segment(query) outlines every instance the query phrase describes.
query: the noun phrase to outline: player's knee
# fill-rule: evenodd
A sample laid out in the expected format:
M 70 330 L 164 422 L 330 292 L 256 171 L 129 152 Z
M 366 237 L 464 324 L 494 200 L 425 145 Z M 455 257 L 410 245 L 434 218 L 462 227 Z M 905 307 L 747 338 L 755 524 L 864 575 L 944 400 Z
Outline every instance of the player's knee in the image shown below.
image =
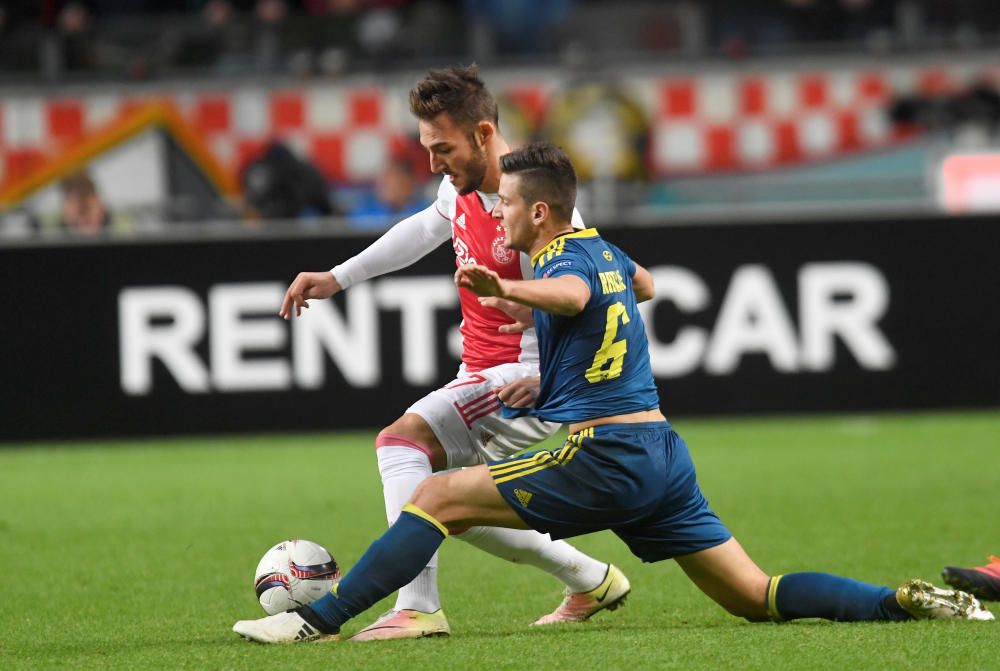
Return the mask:
M 394 437 L 401 437 L 413 441 L 420 442 L 424 442 L 429 439 L 436 440 L 433 432 L 425 420 L 418 415 L 411 413 L 406 413 L 389 425 L 381 430 L 378 435 L 379 439 Z
M 450 479 L 447 474 L 428 478 L 418 485 L 411 500 L 412 504 L 422 510 L 448 529 L 450 533 L 460 533 L 469 527 L 459 522 L 459 510 L 462 502 L 455 488 L 451 486 Z
M 441 470 L 447 467 L 447 458 L 441 445 L 432 429 L 421 416 L 411 413 L 407 413 L 380 431 L 375 441 L 376 449 L 389 446 L 410 447 L 425 453 L 430 461 L 434 470 Z
M 446 526 L 448 524 L 447 514 L 450 503 L 450 496 L 445 477 L 438 476 L 427 478 L 418 485 L 411 499 L 411 503 Z

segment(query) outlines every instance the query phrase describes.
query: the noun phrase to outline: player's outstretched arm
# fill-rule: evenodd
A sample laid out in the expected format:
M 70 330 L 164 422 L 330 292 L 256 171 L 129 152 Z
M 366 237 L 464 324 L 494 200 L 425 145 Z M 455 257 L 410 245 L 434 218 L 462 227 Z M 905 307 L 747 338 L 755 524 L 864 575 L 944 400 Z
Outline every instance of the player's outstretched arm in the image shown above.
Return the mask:
M 652 299 L 655 295 L 655 288 L 653 279 L 651 273 L 646 269 L 638 264 L 635 264 L 636 270 L 632 278 L 633 289 L 638 303 Z
M 439 246 L 451 236 L 450 219 L 443 213 L 447 208 L 440 200 L 436 203 L 397 223 L 362 251 L 333 268 L 330 272 L 301 273 L 291 285 L 283 301 L 279 314 L 286 319 L 290 318 L 294 307 L 296 316 L 301 315 L 301 308 L 308 308 L 307 300 L 313 298 L 327 298 L 354 285 L 411 265 Z
M 327 299 L 344 289 L 332 273 L 328 271 L 299 273 L 286 292 L 279 311 L 279 315 L 286 320 L 291 319 L 293 307 L 296 316 L 300 316 L 303 308 L 308 308 L 308 299 Z
M 483 266 L 475 265 L 467 265 L 459 268 L 455 276 L 456 285 L 460 288 L 465 288 L 480 296 L 493 296 L 506 299 L 529 307 L 564 316 L 574 316 L 583 310 L 590 298 L 590 289 L 581 277 L 574 275 L 565 275 L 557 277 L 534 280 L 511 280 L 502 278 L 495 272 Z

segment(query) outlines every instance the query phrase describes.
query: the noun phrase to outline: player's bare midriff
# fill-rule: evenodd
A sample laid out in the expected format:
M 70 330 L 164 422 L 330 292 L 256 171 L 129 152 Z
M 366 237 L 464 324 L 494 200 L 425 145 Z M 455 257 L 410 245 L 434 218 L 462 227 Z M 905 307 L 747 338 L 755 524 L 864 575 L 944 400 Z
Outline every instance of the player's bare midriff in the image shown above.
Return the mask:
M 581 422 L 570 424 L 568 430 L 570 434 L 574 434 L 580 431 L 594 426 L 612 424 L 644 423 L 666 421 L 666 420 L 659 409 L 652 409 L 642 411 L 586 420 Z

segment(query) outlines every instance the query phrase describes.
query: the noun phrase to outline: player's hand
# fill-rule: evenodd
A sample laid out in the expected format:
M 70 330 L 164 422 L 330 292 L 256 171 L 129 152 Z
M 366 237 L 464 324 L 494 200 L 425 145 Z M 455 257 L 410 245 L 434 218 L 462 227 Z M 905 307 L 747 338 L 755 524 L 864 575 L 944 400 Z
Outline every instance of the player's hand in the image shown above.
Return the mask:
M 340 292 L 343 288 L 333 275 L 327 271 L 321 272 L 300 272 L 287 290 L 278 314 L 287 321 L 291 318 L 293 307 L 296 317 L 300 316 L 303 308 L 308 308 L 308 299 L 326 299 Z
M 484 266 L 471 264 L 458 267 L 455 276 L 455 283 L 457 287 L 467 289 L 479 296 L 504 296 L 503 281 L 496 272 Z
M 498 398 L 508 407 L 513 408 L 533 407 L 539 394 L 540 382 L 540 376 L 529 376 L 514 381 L 497 389 Z
M 487 297 L 479 297 L 479 302 L 486 307 L 497 309 L 503 312 L 515 320 L 513 324 L 506 324 L 499 327 L 499 332 L 507 334 L 514 333 L 521 333 L 528 329 L 533 327 L 533 314 L 531 308 L 521 304 L 505 299 L 491 296 Z

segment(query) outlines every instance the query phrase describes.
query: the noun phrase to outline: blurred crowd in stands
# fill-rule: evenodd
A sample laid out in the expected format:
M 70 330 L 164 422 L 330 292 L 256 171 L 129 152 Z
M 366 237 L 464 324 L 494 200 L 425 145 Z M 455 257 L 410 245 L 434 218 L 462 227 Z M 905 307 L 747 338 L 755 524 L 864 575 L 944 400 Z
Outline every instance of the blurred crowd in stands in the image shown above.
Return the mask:
M 991 0 L 477 0 L 36 0 L 0 0 L 0 83 L 58 85 L 68 82 L 132 81 L 209 78 L 237 81 L 244 77 L 330 78 L 342 74 L 421 69 L 474 60 L 485 66 L 554 65 L 577 67 L 675 62 L 682 58 L 739 60 L 770 56 L 866 54 L 919 54 L 932 49 L 955 51 L 1000 45 L 1000 14 Z M 317 221 L 334 217 L 357 230 L 379 230 L 418 210 L 432 200 L 437 183 L 429 174 L 425 153 L 416 143 L 389 156 L 377 177 L 364 184 L 328 184 L 320 170 L 278 136 L 240 167 L 240 201 L 194 212 L 159 211 L 155 220 L 241 219 L 252 224 L 270 220 Z M 951 143 L 980 147 L 1000 144 L 1000 96 L 995 79 L 943 94 L 896 96 L 885 110 L 889 123 L 916 128 Z M 86 236 L 136 228 L 144 217 L 116 211 L 96 175 L 82 171 L 59 180 L 59 210 L 46 219 L 15 209 L 25 230 Z M 650 183 L 648 192 L 618 187 L 612 202 L 663 204 L 741 201 L 775 200 L 749 176 L 729 178 L 730 197 L 712 179 Z M 908 167 L 871 199 L 891 200 L 901 191 L 907 197 L 926 198 L 924 159 L 904 158 Z M 840 187 L 824 177 L 814 188 L 823 199 Z M 774 180 L 782 195 L 809 189 Z M 854 198 L 857 178 L 843 178 Z
M 588 59 L 618 59 L 668 53 L 737 59 L 762 54 L 825 50 L 901 51 L 937 47 L 971 47 L 993 42 L 1000 27 L 1000 14 L 991 0 L 731 0 L 632 0 L 612 2 L 604 0 L 39 0 L 35 2 L 0 0 L 0 80 L 22 79 L 58 81 L 75 77 L 137 79 L 170 76 L 207 76 L 248 74 L 333 75 L 348 71 L 424 66 L 472 58 L 486 64 L 577 62 Z

